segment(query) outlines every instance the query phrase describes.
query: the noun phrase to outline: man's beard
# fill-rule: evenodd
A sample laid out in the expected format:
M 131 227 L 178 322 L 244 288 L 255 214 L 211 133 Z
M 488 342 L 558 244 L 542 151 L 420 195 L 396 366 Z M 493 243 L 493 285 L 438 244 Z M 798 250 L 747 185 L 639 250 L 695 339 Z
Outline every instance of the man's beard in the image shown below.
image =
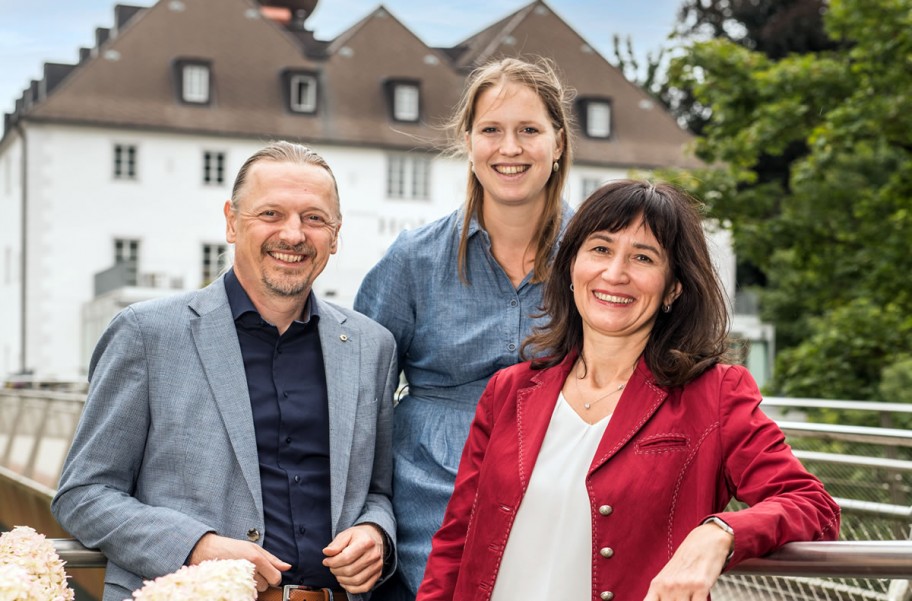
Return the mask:
M 312 272 L 302 279 L 294 278 L 273 278 L 269 272 L 263 272 L 262 281 L 267 291 L 275 296 L 288 298 L 297 297 L 310 290 L 313 279 Z M 276 251 L 281 252 L 290 252 L 304 256 L 306 260 L 313 260 L 316 255 L 315 249 L 309 244 L 303 243 L 295 246 L 279 245 L 264 249 L 265 254 Z M 311 270 L 314 267 L 312 263 Z

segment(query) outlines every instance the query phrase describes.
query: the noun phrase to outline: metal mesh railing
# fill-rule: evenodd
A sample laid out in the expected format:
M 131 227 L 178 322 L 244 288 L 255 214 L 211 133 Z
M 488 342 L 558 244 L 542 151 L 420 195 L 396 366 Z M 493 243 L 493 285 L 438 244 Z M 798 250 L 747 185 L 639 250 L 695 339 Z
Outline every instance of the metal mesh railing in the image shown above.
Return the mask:
M 912 406 L 895 404 L 808 399 L 768 399 L 763 403 L 774 408 L 770 413 L 777 418 L 797 456 L 808 469 L 824 482 L 829 493 L 839 500 L 842 510 L 841 541 L 876 541 L 909 540 L 912 521 L 912 461 L 901 458 L 909 456 L 912 432 L 890 428 L 862 427 L 834 424 L 819 424 L 803 421 L 803 410 L 839 410 L 873 414 L 869 421 L 891 426 L 895 415 L 912 413 Z M 849 600 L 907 601 L 911 598 L 908 580 L 858 577 L 848 578 L 790 577 L 739 574 L 723 576 L 712 592 L 716 601 L 826 600 L 840 601 Z M 788 409 L 787 415 L 777 415 L 777 410 Z

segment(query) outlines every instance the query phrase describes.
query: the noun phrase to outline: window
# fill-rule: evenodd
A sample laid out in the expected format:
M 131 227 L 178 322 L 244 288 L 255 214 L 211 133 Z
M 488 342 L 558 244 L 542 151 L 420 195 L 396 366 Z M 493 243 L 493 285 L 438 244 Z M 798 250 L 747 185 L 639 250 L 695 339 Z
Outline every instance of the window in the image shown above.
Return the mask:
M 390 81 L 386 83 L 387 93 L 391 108 L 391 113 L 392 117 L 395 121 L 406 122 L 418 122 L 420 117 L 420 89 L 417 82 L 403 81 Z
M 312 113 L 316 112 L 317 102 L 317 78 L 314 74 L 295 73 L 288 74 L 289 98 L 289 104 L 290 108 L 293 112 Z
M 581 201 L 583 201 L 587 198 L 600 187 L 604 180 L 597 178 L 588 177 L 584 177 L 582 180 L 582 194 Z
M 584 132 L 587 137 L 599 139 L 608 139 L 611 135 L 611 101 L 603 99 L 581 99 L 580 104 L 581 118 Z
M 137 149 L 135 145 L 121 144 L 115 144 L 114 149 L 114 164 L 113 173 L 115 179 L 137 179 Z
M 211 69 L 208 62 L 197 60 L 178 60 L 176 64 L 177 74 L 177 80 L 179 88 L 179 97 L 183 102 L 191 104 L 209 104 L 211 99 Z
M 391 198 L 412 199 L 430 199 L 430 170 L 431 162 L 430 157 L 399 154 L 388 155 L 387 184 L 387 196 Z
M 202 249 L 202 285 L 207 285 L 217 278 L 225 268 L 227 264 L 227 245 L 223 244 L 203 244 Z
M 114 259 L 116 264 L 124 264 L 125 270 L 125 284 L 129 286 L 136 286 L 138 281 L 139 240 L 133 239 L 114 239 Z
M 225 162 L 225 152 L 205 151 L 203 158 L 203 183 L 207 185 L 220 185 L 224 184 Z

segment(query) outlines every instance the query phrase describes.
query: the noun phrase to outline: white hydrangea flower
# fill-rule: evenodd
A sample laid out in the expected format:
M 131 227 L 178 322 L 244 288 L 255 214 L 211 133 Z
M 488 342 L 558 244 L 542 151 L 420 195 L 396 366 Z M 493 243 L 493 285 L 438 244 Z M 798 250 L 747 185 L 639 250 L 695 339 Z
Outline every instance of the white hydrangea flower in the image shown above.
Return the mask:
M 42 596 L 42 590 L 34 578 L 21 566 L 11 563 L 0 563 L 0 601 L 43 601 Z
M 0 566 L 14 565 L 20 567 L 32 578 L 40 593 L 39 601 L 74 601 L 74 592 L 67 584 L 67 576 L 64 570 L 64 563 L 60 559 L 52 543 L 46 539 L 44 535 L 27 526 L 17 526 L 13 530 L 0 534 Z
M 143 588 L 133 593 L 133 601 L 195 601 L 202 599 L 209 601 L 254 601 L 257 596 L 254 575 L 255 566 L 247 560 L 209 560 L 193 566 L 184 566 L 175 572 L 144 583 Z

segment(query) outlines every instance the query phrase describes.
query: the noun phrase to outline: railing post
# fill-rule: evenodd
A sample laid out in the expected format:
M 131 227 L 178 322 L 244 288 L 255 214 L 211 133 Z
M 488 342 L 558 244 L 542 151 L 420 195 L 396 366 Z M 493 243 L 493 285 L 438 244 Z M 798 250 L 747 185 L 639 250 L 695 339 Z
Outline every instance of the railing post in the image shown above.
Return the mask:
M 900 472 L 887 469 L 886 472 L 890 503 L 896 505 L 908 505 L 910 500 L 906 496 L 903 490 L 902 475 Z M 888 411 L 879 411 L 880 428 L 893 428 L 893 423 L 892 412 Z M 897 459 L 899 456 L 898 446 L 888 444 L 883 446 L 885 457 L 891 459 Z M 894 523 L 892 527 L 894 539 L 901 539 L 905 538 L 909 534 L 903 531 L 904 524 Z
M 50 413 L 51 406 L 53 402 L 51 399 L 43 399 L 43 405 L 40 416 L 40 420 L 33 435 L 32 447 L 27 461 L 22 473 L 25 477 L 34 478 L 35 472 L 35 465 L 37 461 L 39 450 L 43 441 L 46 426 Z
M 25 396 L 18 396 L 9 395 L 8 398 L 13 398 L 18 400 L 18 406 L 9 431 L 5 449 L 2 458 L 2 465 L 11 469 L 10 461 L 14 444 L 16 438 L 16 434 L 19 430 L 26 400 Z

